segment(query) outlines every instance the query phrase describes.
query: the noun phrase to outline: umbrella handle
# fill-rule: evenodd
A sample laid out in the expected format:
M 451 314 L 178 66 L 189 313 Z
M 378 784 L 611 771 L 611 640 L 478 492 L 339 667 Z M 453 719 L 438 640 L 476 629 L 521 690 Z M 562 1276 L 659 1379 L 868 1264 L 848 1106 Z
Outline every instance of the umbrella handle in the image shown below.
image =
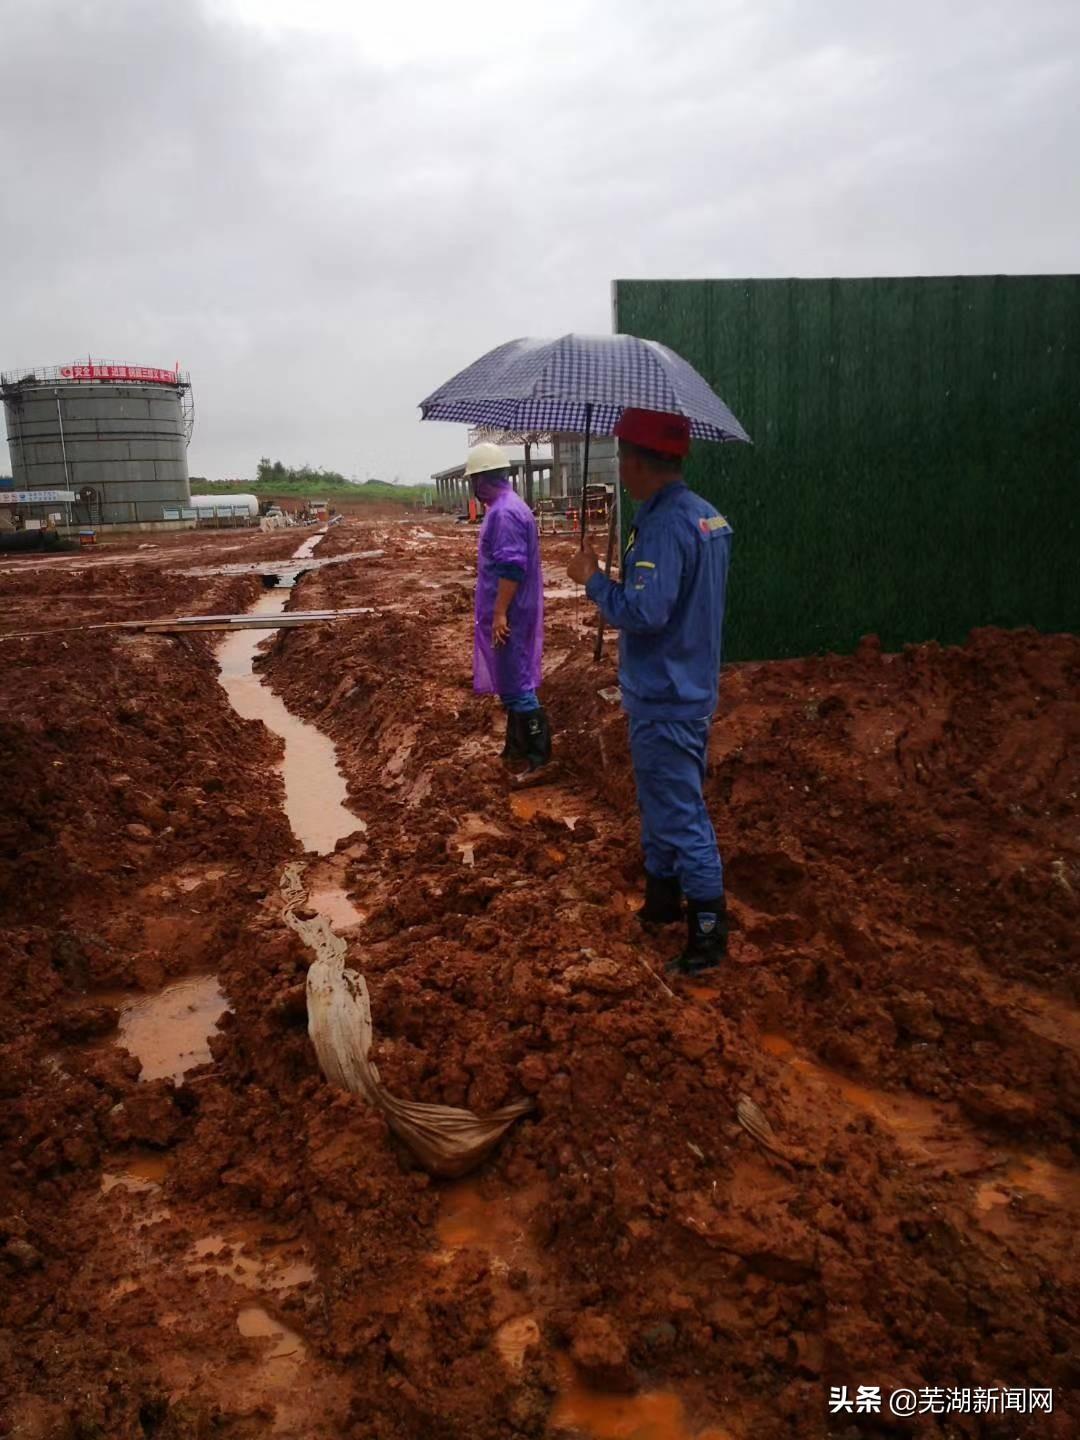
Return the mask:
M 592 403 L 586 403 L 585 410 L 585 424 L 581 498 L 580 549 L 584 551 L 586 544 L 586 493 L 590 447 L 590 438 L 592 411 Z
M 605 569 L 605 576 L 610 578 L 616 541 L 617 509 L 613 498 L 610 511 L 608 540 Z M 594 661 L 598 662 L 602 659 L 605 624 L 603 612 L 601 609 L 598 613 L 597 632 L 594 650 Z

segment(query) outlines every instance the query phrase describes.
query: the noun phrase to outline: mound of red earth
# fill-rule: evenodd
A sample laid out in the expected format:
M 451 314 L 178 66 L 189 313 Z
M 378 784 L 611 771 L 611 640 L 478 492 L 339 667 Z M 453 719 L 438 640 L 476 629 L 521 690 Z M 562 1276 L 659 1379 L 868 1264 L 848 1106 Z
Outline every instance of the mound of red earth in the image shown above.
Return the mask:
M 734 932 L 728 964 L 705 985 L 663 978 L 680 933 L 643 934 L 633 914 L 642 880 L 624 720 L 608 698 L 615 664 L 592 664 L 590 607 L 569 597 L 550 606 L 546 695 L 563 767 L 546 788 L 513 794 L 497 761 L 499 714 L 470 689 L 472 538 L 447 526 L 344 526 L 327 546 L 386 553 L 309 574 L 290 597 L 293 607 L 372 606 L 350 622 L 280 632 L 262 671 L 291 708 L 334 737 L 364 832 L 319 867 L 345 886 L 363 919 L 345 934 L 370 987 L 380 1074 L 394 1093 L 485 1111 L 525 1093 L 535 1102 L 476 1178 L 451 1187 L 429 1179 L 363 1103 L 324 1084 L 307 1038 L 303 983 L 310 957 L 281 922 L 274 881 L 288 852 L 267 748 L 223 707 L 206 647 L 161 641 L 146 675 L 112 645 L 78 675 L 109 721 L 84 750 L 73 785 L 135 871 L 119 873 L 69 815 L 52 820 L 82 863 L 31 935 L 41 972 L 11 1040 L 25 1069 L 0 1099 L 9 1169 L 0 1222 L 1 1305 L 0 1374 L 26 1435 L 339 1435 L 361 1440 L 659 1435 L 669 1440 L 902 1433 L 886 1416 L 829 1416 L 829 1387 L 1053 1387 L 1053 1415 L 925 1414 L 903 1428 L 959 1436 L 1069 1436 L 1076 1430 L 1076 995 L 1078 641 L 986 631 L 958 650 L 927 647 L 731 669 L 714 731 L 708 795 L 726 858 Z M 79 1050 L 51 1022 L 58 1008 L 92 1013 L 51 949 L 53 930 L 77 927 L 96 979 L 138 978 L 137 927 L 181 922 L 170 876 L 213 857 L 236 874 L 213 880 L 167 953 L 178 968 L 214 970 L 231 1004 L 207 1064 L 172 1083 L 136 1081 L 119 1050 Z M 277 1307 L 304 1350 L 289 1374 L 304 1411 L 248 1386 L 224 1273 L 193 1292 L 183 1270 L 197 1229 L 234 1224 L 304 1249 L 315 1275 Z M 223 789 L 149 859 L 126 830 L 125 792 L 88 778 L 94 762 L 109 773 L 127 734 L 108 705 L 147 704 L 161 736 L 137 724 L 121 770 L 164 812 L 201 757 L 217 759 Z M 102 1152 L 150 1140 L 169 1156 L 168 1176 L 132 1252 L 131 1213 L 94 1195 Z M 42 680 L 18 723 L 43 726 L 59 697 Z M 87 942 L 85 918 L 124 941 L 102 960 Z

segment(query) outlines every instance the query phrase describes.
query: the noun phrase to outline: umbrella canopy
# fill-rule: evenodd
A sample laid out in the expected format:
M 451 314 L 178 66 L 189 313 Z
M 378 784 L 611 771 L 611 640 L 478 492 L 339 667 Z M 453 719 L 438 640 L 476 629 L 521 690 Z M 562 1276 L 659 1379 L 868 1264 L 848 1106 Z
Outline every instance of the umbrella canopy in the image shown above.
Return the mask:
M 612 435 L 622 410 L 631 407 L 683 415 L 690 421 L 691 435 L 700 440 L 749 442 L 749 436 L 728 408 L 691 364 L 661 343 L 626 335 L 588 336 L 569 334 L 556 339 L 518 339 L 499 346 L 450 379 L 420 404 L 422 418 L 498 428 L 518 432 L 538 431 Z

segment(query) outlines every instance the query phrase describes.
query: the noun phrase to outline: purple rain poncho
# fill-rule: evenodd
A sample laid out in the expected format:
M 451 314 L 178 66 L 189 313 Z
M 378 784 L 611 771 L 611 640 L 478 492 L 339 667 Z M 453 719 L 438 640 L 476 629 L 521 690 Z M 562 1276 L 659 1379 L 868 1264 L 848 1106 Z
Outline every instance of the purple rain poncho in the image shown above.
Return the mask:
M 543 641 L 543 584 L 536 522 L 530 509 L 507 482 L 492 488 L 493 492 L 479 535 L 474 632 L 474 691 L 482 694 L 517 695 L 537 688 L 541 680 Z M 505 645 L 495 648 L 490 637 L 501 568 L 509 567 L 522 575 L 508 613 L 510 636 Z

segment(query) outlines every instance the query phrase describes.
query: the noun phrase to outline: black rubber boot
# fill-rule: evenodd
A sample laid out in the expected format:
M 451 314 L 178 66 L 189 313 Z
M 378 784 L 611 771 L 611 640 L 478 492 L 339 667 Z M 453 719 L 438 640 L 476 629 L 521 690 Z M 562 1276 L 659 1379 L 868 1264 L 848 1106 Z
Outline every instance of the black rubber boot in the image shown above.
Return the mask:
M 658 877 L 646 871 L 645 904 L 636 912 L 642 925 L 666 925 L 679 922 L 683 918 L 681 886 L 677 877 Z
M 725 902 L 723 896 L 705 901 L 688 900 L 688 943 L 686 949 L 667 967 L 671 973 L 693 976 L 716 967 L 726 955 L 728 928 Z
M 525 759 L 526 755 L 522 722 L 525 717 L 507 710 L 506 721 L 506 733 L 505 742 L 501 757 L 504 764 L 510 764 Z
M 542 768 L 548 764 L 551 758 L 552 749 L 551 732 L 546 714 L 542 707 L 518 717 L 522 724 L 521 732 L 524 746 L 524 757 L 528 763 L 528 770 L 532 772 Z

